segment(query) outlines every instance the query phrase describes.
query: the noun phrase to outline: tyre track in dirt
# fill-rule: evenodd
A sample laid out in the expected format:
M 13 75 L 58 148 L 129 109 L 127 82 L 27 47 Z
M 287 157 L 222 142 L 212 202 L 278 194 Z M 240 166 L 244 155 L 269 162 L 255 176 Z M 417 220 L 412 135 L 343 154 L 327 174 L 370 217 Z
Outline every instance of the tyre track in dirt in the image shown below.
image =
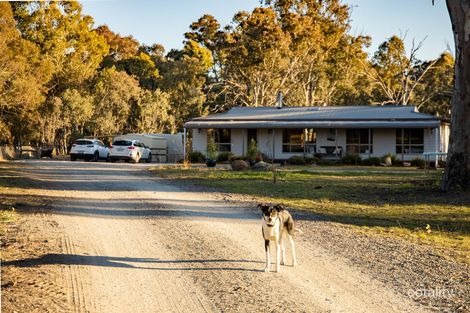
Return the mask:
M 259 213 L 254 209 L 228 203 L 210 193 L 184 191 L 162 179 L 152 177 L 145 171 L 148 166 L 140 164 L 120 164 L 36 161 L 24 163 L 23 173 L 41 181 L 41 188 L 27 189 L 26 193 L 44 197 L 53 209 L 49 217 L 57 223 L 63 233 L 64 253 L 51 258 L 53 263 L 66 265 L 67 292 L 76 312 L 330 312 L 426 312 L 423 308 L 406 298 L 391 291 L 385 286 L 317 246 L 314 238 L 297 238 L 299 267 L 284 266 L 281 273 L 263 273 L 264 255 Z M 290 263 L 289 245 L 286 257 Z

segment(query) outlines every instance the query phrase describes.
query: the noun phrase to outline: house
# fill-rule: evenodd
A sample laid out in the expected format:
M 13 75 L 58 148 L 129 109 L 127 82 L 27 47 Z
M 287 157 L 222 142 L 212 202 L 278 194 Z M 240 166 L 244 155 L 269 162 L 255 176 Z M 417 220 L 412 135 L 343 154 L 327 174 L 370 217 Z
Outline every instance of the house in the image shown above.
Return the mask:
M 295 155 L 306 156 L 318 155 L 327 158 L 339 158 L 346 155 L 359 155 L 363 158 L 381 157 L 387 154 L 393 154 L 403 160 L 411 160 L 421 156 L 426 152 L 448 152 L 449 123 L 435 116 L 418 112 L 415 106 L 386 106 L 339 106 L 317 107 L 235 107 L 226 112 L 192 119 L 184 125 L 186 135 L 186 129 L 192 130 L 192 150 L 205 153 L 209 136 L 214 138 L 220 152 L 231 152 L 236 155 L 245 155 L 250 140 L 256 140 L 258 148 L 261 152 L 278 161 L 287 159 Z

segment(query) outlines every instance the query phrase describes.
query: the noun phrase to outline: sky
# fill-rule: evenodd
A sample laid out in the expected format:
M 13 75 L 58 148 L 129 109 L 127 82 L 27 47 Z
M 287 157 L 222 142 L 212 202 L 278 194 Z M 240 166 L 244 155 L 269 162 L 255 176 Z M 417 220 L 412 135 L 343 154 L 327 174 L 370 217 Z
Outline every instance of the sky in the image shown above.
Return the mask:
M 250 11 L 259 4 L 259 0 L 119 0 L 88 0 L 82 2 L 84 13 L 90 15 L 94 18 L 96 26 L 106 24 L 114 31 L 124 36 L 131 35 L 140 42 L 149 45 L 155 43 L 162 44 L 168 52 L 172 48 L 180 49 L 183 45 L 184 33 L 189 30 L 189 25 L 204 14 L 211 14 L 223 25 L 230 23 L 234 14 L 241 10 Z M 351 33 L 357 35 L 368 35 L 372 37 L 372 46 L 367 50 L 371 55 L 382 42 L 393 35 L 404 36 L 408 52 L 411 47 L 413 40 L 417 43 L 425 39 L 422 47 L 418 53 L 418 57 L 424 60 L 436 59 L 443 51 L 450 49 L 454 53 L 454 43 L 450 21 L 444 0 L 436 0 L 434 7 L 431 0 L 344 0 L 343 2 L 351 6 L 352 10 L 352 24 Z

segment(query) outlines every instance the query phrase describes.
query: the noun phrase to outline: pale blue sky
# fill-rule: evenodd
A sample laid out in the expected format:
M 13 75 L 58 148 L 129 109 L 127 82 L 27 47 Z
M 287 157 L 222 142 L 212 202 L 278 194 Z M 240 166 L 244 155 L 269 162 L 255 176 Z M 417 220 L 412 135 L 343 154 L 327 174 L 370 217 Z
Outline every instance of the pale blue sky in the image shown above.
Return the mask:
M 189 30 L 189 25 L 205 13 L 213 15 L 224 25 L 231 22 L 233 15 L 240 10 L 251 10 L 258 5 L 259 0 L 175 0 L 171 1 L 155 0 L 114 0 L 94 1 L 82 1 L 85 13 L 94 17 L 96 25 L 107 24 L 110 29 L 123 35 L 131 35 L 144 44 L 161 43 L 168 51 L 172 48 L 182 48 L 183 34 Z M 413 39 L 419 41 L 428 36 L 419 54 L 421 59 L 433 59 L 449 47 L 454 51 L 454 44 L 450 22 L 444 0 L 436 0 L 434 7 L 431 0 L 345 0 L 344 2 L 353 6 L 352 19 L 352 33 L 371 35 L 373 42 L 372 46 L 369 50 L 371 53 L 376 50 L 378 45 L 394 34 L 398 35 L 407 33 L 406 42 L 409 50 Z

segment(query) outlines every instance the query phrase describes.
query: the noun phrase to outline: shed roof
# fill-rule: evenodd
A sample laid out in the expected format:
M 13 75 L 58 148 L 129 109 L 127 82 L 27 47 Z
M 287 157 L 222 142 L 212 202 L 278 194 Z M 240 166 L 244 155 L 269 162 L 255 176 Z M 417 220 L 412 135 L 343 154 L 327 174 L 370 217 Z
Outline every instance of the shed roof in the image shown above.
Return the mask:
M 421 113 L 417 111 L 415 106 L 340 106 L 318 107 L 284 107 L 280 108 L 274 107 L 235 107 L 226 112 L 192 119 L 184 125 L 187 128 L 301 128 L 308 127 L 317 128 L 340 128 L 344 127 L 351 128 L 369 127 L 376 128 L 417 127 L 437 127 L 441 124 L 439 118 L 432 115 Z

